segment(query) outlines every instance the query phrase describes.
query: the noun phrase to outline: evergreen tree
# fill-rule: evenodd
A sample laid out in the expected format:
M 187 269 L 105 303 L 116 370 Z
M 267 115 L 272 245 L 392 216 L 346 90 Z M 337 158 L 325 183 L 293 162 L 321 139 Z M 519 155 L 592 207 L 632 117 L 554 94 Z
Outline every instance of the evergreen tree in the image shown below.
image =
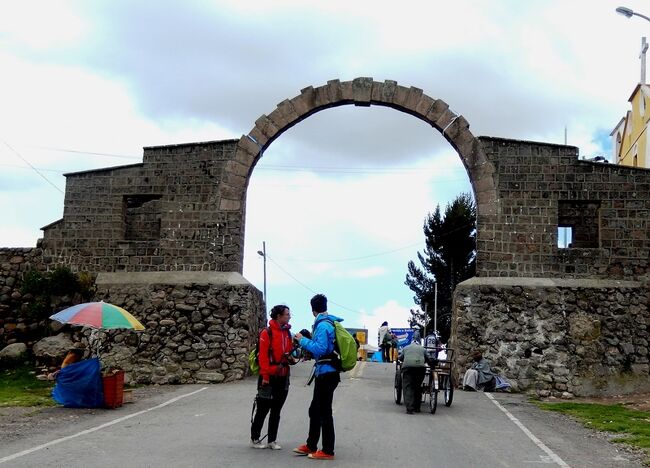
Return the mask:
M 435 283 L 437 282 L 437 309 L 438 313 L 437 328 L 444 343 L 448 341 L 451 331 L 452 296 L 457 284 L 475 275 L 476 267 L 476 207 L 471 194 L 462 193 L 447 206 L 442 217 L 439 204 L 433 213 L 429 213 L 424 221 L 425 247 L 423 253 L 417 253 L 421 267 L 416 266 L 413 261 L 409 261 L 405 284 L 415 293 L 414 302 L 427 311 L 427 318 L 421 313 L 411 309 L 410 326 L 421 327 L 426 324 L 427 335 L 433 328 Z

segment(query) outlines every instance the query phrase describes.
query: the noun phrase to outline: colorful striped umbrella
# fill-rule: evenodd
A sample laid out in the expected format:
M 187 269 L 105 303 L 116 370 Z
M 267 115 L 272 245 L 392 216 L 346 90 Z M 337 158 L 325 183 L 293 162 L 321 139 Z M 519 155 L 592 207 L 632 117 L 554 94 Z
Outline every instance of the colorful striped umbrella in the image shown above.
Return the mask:
M 99 329 L 125 329 L 144 330 L 144 326 L 134 317 L 128 312 L 120 307 L 104 302 L 90 302 L 76 305 L 63 310 L 49 317 L 64 324 L 81 325 Z

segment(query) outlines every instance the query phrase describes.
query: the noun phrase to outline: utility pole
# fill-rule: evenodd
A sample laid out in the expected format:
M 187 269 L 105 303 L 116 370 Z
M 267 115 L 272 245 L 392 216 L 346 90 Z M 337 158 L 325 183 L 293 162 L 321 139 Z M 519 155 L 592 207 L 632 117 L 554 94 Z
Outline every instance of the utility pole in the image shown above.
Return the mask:
M 427 304 L 425 301 L 424 308 L 424 319 L 425 321 L 424 326 L 424 330 L 423 337 L 421 338 L 426 338 L 427 334 L 426 332 L 427 328 L 427 323 L 428 319 L 427 312 Z
M 640 82 L 642 85 L 646 84 L 646 53 L 648 49 L 648 44 L 644 35 L 641 44 L 641 50 L 639 58 L 641 59 L 641 78 Z
M 437 337 L 437 288 L 437 280 L 434 284 L 435 288 L 434 289 L 434 333 Z
M 265 241 L 263 241 L 263 248 L 261 251 L 257 251 L 258 254 L 263 257 L 263 297 L 265 305 L 265 310 L 268 311 L 267 300 L 267 290 L 266 283 L 267 285 L 266 272 L 266 261 L 267 257 L 266 254 Z

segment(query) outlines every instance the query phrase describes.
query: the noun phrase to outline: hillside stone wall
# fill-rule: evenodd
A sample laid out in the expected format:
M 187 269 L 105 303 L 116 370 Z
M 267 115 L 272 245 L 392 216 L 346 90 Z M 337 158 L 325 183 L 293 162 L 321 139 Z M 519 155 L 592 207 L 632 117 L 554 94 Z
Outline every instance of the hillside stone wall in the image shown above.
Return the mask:
M 32 333 L 38 328 L 38 321 L 31 318 L 27 312 L 29 297 L 25 298 L 21 291 L 24 274 L 31 269 L 44 270 L 45 266 L 42 262 L 42 250 L 38 247 L 35 248 L 0 248 L 0 350 L 3 346 L 19 342 L 30 342 Z
M 629 393 L 650 388 L 649 346 L 650 334 L 650 293 L 647 283 L 628 281 L 596 280 L 563 280 L 516 278 L 474 278 L 460 284 L 455 291 L 451 346 L 457 350 L 456 360 L 459 378 L 468 366 L 471 350 L 479 348 L 493 365 L 520 390 L 534 391 L 542 397 L 551 395 L 568 398 L 575 396 Z

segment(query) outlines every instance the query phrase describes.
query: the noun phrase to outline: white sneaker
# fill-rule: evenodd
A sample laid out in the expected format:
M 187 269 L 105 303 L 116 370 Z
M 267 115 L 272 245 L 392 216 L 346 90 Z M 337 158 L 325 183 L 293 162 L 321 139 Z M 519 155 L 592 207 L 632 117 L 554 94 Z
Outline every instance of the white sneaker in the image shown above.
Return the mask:
M 259 440 L 252 440 L 250 441 L 250 446 L 253 448 L 260 449 L 264 449 L 268 446 Z
M 279 444 L 274 441 L 268 443 L 267 448 L 274 450 L 281 450 L 282 448 Z

